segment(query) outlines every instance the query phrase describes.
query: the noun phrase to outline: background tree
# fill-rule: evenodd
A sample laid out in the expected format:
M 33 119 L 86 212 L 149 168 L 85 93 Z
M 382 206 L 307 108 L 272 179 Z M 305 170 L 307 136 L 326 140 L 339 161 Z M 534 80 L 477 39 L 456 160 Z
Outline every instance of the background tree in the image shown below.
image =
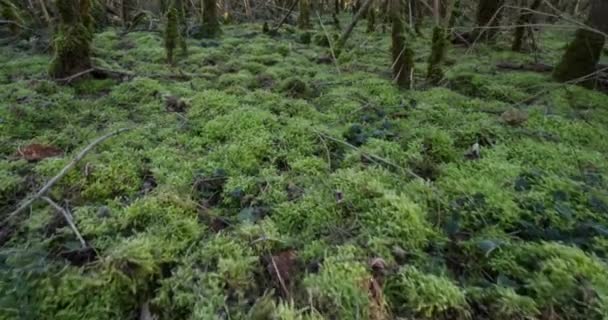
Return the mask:
M 477 11 L 477 15 L 476 24 L 479 29 L 475 34 L 477 39 L 482 40 L 492 40 L 496 37 L 502 16 L 502 7 L 504 3 L 504 0 L 479 0 Z
M 216 0 L 203 0 L 203 11 L 202 20 L 203 18 L 201 29 L 199 36 L 203 38 L 213 38 L 219 36 L 221 32 L 220 26 L 218 18 Z
M 554 71 L 553 76 L 556 80 L 564 82 L 588 76 L 594 73 L 605 43 L 606 34 L 608 33 L 608 1 L 604 0 L 591 0 L 591 6 L 587 23 L 588 28 L 581 28 L 576 31 L 575 39 L 569 45 L 559 64 Z M 591 80 L 585 83 L 590 84 Z
M 522 47 L 527 35 L 532 36 L 532 30 L 534 29 L 527 25 L 532 24 L 535 16 L 534 11 L 538 10 L 542 3 L 542 0 L 533 0 L 533 1 L 529 8 L 521 8 L 519 16 L 514 34 L 514 38 L 512 46 L 512 50 L 517 52 L 522 51 Z
M 447 29 L 451 16 L 453 4 L 453 0 L 444 0 L 443 5 L 443 11 L 440 0 L 434 0 L 434 8 L 435 26 L 433 29 L 433 35 L 431 47 L 431 52 L 428 63 L 427 78 L 430 83 L 437 84 L 442 80 L 444 75 L 443 70 L 443 66 L 446 57 L 448 46 Z
M 310 18 L 310 0 L 299 0 L 299 8 L 298 23 L 298 27 L 301 29 L 305 30 L 310 28 L 311 27 Z
M 405 27 L 403 20 L 403 9 L 401 0 L 391 0 L 391 3 L 389 12 L 391 13 L 392 31 L 391 35 L 392 45 L 391 49 L 393 65 L 392 64 L 393 78 L 400 88 L 407 89 L 411 88 L 411 76 L 413 69 L 413 50 L 406 44 Z
M 171 7 L 167 14 L 167 19 L 164 38 L 165 44 L 166 55 L 167 63 L 172 65 L 175 63 L 174 56 L 174 51 L 180 38 L 178 30 L 178 11 L 176 7 Z
M 57 79 L 68 77 L 91 68 L 91 44 L 93 35 L 91 27 L 92 23 L 92 19 L 90 15 L 91 0 L 57 0 L 56 3 L 59 16 L 59 24 L 56 31 L 54 42 L 54 56 L 51 63 L 50 72 L 51 76 Z

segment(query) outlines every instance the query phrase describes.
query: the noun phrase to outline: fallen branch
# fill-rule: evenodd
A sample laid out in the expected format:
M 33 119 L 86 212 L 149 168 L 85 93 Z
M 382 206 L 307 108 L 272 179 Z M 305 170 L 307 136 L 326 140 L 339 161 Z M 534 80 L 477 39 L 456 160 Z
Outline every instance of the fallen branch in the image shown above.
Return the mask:
M 80 242 L 83 249 L 88 247 L 85 240 L 84 239 L 74 223 L 72 215 L 67 211 L 56 203 L 51 199 L 47 197 L 42 197 L 42 199 L 48 203 L 50 205 L 57 211 L 61 213 L 72 230 Z
M 57 82 L 61 84 L 69 84 L 75 80 L 89 74 L 93 74 L 99 77 L 105 77 L 110 78 L 121 79 L 124 77 L 129 78 L 134 76 L 132 73 L 121 71 L 107 69 L 99 67 L 93 67 L 86 70 L 77 73 L 66 78 L 56 79 Z
M 527 71 L 540 72 L 552 72 L 554 68 L 553 66 L 542 63 L 519 64 L 515 63 L 505 62 L 501 62 L 496 65 L 498 69 L 515 70 Z
M 383 164 L 393 168 L 399 170 L 408 175 L 416 179 L 427 180 L 410 170 L 393 163 L 381 157 L 368 153 L 353 145 L 345 141 L 338 139 L 319 131 L 313 129 L 312 131 L 318 135 L 327 139 L 343 145 L 348 147 L 361 153 L 362 156 L 366 159 L 373 162 Z
M 111 137 L 126 131 L 130 130 L 130 128 L 122 128 L 107 134 L 95 140 L 86 147 L 67 165 L 54 177 L 47 182 L 39 191 L 24 202 L 21 206 L 11 213 L 2 222 L 3 225 L 8 221 L 27 208 L 32 205 L 32 203 L 46 194 L 54 184 L 55 184 L 62 178 L 89 152 L 97 145 L 103 142 Z

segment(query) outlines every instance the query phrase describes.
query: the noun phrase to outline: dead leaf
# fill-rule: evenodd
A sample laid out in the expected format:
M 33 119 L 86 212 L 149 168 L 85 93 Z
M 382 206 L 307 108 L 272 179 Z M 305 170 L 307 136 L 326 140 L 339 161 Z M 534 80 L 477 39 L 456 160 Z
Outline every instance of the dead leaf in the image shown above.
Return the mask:
M 501 121 L 506 124 L 512 126 L 519 126 L 526 122 L 529 118 L 528 114 L 524 111 L 519 109 L 513 108 L 511 108 L 503 113 L 501 116 Z
M 275 284 L 278 288 L 286 297 L 289 296 L 289 289 L 292 283 L 293 277 L 296 271 L 297 264 L 296 266 L 297 253 L 293 250 L 286 250 L 270 257 L 266 267 L 272 278 Z
M 31 144 L 23 148 L 21 148 L 17 151 L 20 157 L 28 161 L 39 161 L 47 158 L 52 157 L 58 156 L 63 154 L 62 150 L 53 146 L 38 144 Z
M 369 319 L 374 320 L 384 320 L 389 319 L 389 317 L 386 306 L 386 302 L 383 295 L 383 290 L 381 285 L 375 278 L 371 277 L 368 282 L 368 289 L 370 301 L 370 306 Z

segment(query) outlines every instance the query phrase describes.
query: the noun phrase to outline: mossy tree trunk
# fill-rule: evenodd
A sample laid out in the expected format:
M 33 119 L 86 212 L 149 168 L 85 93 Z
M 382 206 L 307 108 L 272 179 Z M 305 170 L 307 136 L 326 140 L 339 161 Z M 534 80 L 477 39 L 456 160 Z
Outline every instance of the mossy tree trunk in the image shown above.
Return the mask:
M 221 32 L 220 26 L 217 14 L 217 7 L 216 0 L 203 0 L 203 20 L 199 37 L 204 38 L 213 38 L 219 36 Z
M 440 0 L 434 0 L 434 6 L 435 26 L 433 29 L 433 35 L 431 48 L 431 52 L 428 63 L 427 76 L 427 80 L 432 84 L 437 85 L 444 78 L 443 66 L 445 62 L 448 46 L 448 26 L 450 22 L 453 8 L 453 0 L 444 0 L 441 5 Z
M 58 79 L 65 78 L 83 71 L 90 69 L 92 65 L 91 60 L 92 24 L 92 19 L 90 15 L 91 0 L 57 0 L 56 3 L 60 21 L 55 33 L 54 44 L 54 57 L 51 63 L 50 70 L 50 74 L 53 78 Z
M 393 78 L 399 87 L 404 89 L 408 89 L 412 86 L 411 77 L 413 70 L 413 51 L 407 44 L 405 34 L 405 29 L 403 13 L 402 0 L 391 0 L 390 9 L 392 25 L 392 31 L 391 35 L 392 45 L 391 49 L 393 65 L 392 63 Z
M 167 19 L 164 37 L 167 63 L 173 65 L 175 64 L 174 51 L 176 47 L 179 40 L 178 24 L 179 24 L 179 15 L 178 11 L 175 7 L 171 7 L 167 14 Z
M 504 0 L 479 0 L 477 11 L 477 15 L 476 24 L 479 29 L 475 32 L 477 40 L 487 41 L 494 40 L 496 37 L 502 16 L 502 7 L 504 3 Z
M 533 0 L 533 3 L 530 5 L 529 10 L 523 9 L 519 16 L 514 34 L 514 38 L 512 46 L 512 50 L 518 52 L 522 51 L 523 45 L 526 38 L 526 32 L 530 33 L 532 32 L 532 28 L 528 26 L 533 22 L 535 16 L 533 12 L 539 8 L 542 3 L 542 0 Z
M 579 79 L 586 85 L 593 85 L 593 80 L 582 81 L 584 77 L 588 77 L 596 71 L 596 67 L 601 55 L 605 42 L 605 36 L 598 32 L 608 33 L 608 1 L 604 0 L 591 0 L 591 8 L 587 25 L 595 30 L 584 29 L 582 28 L 576 31 L 575 39 L 568 46 L 560 62 L 554 70 L 553 77 L 557 80 L 563 82 Z
M 305 30 L 310 29 L 311 25 L 310 20 L 310 0 L 299 0 L 299 8 L 298 23 L 298 27 L 303 30 Z
M 376 17 L 376 13 L 375 8 L 372 7 L 368 10 L 367 15 L 367 32 L 370 33 L 374 32 L 375 28 Z

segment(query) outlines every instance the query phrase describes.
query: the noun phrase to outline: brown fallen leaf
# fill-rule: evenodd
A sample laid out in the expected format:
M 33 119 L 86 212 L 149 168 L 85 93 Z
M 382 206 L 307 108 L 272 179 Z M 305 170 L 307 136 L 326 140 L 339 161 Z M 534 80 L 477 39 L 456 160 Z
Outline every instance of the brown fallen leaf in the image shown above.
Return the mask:
M 20 157 L 28 161 L 39 161 L 47 158 L 52 157 L 58 156 L 63 154 L 62 150 L 56 147 L 47 145 L 37 144 L 31 144 L 23 148 L 19 148 L 17 151 Z
M 274 255 L 272 255 L 267 263 L 266 267 L 278 289 L 287 297 L 290 295 L 289 289 L 292 283 L 292 280 L 297 268 L 296 262 L 297 254 L 295 250 L 287 250 Z

